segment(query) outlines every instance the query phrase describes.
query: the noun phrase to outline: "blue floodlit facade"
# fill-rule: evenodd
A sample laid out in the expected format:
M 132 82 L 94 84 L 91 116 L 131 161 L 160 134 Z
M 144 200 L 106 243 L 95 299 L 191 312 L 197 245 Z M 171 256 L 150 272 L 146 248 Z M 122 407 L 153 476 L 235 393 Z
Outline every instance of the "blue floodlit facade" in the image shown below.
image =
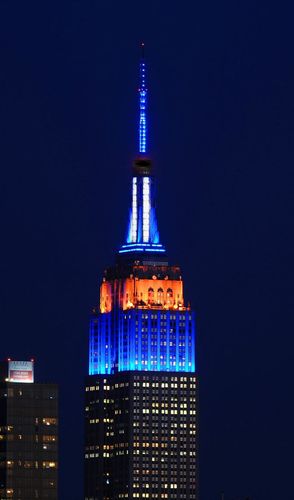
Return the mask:
M 128 310 L 102 314 L 92 319 L 90 329 L 90 361 L 89 374 L 111 374 L 120 371 L 136 370 L 190 372 L 195 372 L 195 348 L 194 313 L 190 311 L 162 310 L 133 308 Z

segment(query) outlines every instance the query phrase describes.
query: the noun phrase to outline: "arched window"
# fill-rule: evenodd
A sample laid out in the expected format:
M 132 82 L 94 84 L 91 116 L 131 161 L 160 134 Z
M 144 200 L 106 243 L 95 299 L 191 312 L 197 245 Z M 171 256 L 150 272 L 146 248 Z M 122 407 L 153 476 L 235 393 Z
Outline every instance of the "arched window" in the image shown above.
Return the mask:
M 150 304 L 154 302 L 154 289 L 150 287 L 148 290 L 148 303 Z
M 159 304 L 163 304 L 163 289 L 161 288 L 159 288 L 157 292 L 157 303 Z
M 173 290 L 170 288 L 168 288 L 167 291 L 167 304 L 168 306 L 172 306 L 173 304 Z

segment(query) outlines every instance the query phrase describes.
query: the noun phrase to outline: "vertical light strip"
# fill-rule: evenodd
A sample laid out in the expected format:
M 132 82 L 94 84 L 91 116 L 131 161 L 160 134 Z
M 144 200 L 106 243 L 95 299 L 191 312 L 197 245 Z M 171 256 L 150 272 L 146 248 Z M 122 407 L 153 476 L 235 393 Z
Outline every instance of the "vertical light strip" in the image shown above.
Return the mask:
M 137 201 L 137 178 L 135 177 L 133 178 L 132 191 L 132 209 L 131 230 L 131 242 L 136 244 L 137 240 L 137 222 L 138 218 Z
M 196 361 L 195 357 L 196 353 L 195 342 L 195 324 L 194 313 L 190 313 L 191 318 L 189 321 L 190 326 L 189 326 L 191 333 L 191 371 L 195 371 L 196 369 Z
M 188 315 L 186 312 L 185 317 L 185 370 L 186 372 L 190 371 L 189 368 L 189 352 L 191 351 L 191 347 L 189 345 L 189 326 Z
M 170 345 L 170 320 L 169 315 L 167 320 L 166 327 L 166 365 L 165 370 L 168 371 L 172 370 L 174 368 L 172 367 L 171 366 L 171 360 L 173 349 Z
M 140 114 L 139 119 L 139 153 L 146 153 L 146 131 L 147 127 L 146 118 L 147 94 L 147 89 L 145 83 L 145 63 L 141 61 L 140 66 L 140 76 L 139 99 Z
M 143 177 L 143 242 L 149 242 L 150 226 L 150 178 L 148 177 Z
M 136 332 L 138 335 L 138 370 L 142 370 L 142 311 L 138 310 L 137 312 L 136 323 L 138 323 L 138 326 L 135 327 L 139 329 L 137 329 Z
M 161 356 L 163 348 L 161 348 L 161 344 L 163 344 L 163 342 L 161 342 L 160 320 L 160 316 L 158 311 L 157 310 L 156 315 L 154 313 L 154 316 L 157 320 L 157 371 L 160 371 L 161 367 L 161 358 L 162 360 Z M 157 319 L 156 317 L 157 314 Z
M 94 326 L 92 320 L 90 323 L 89 342 L 89 375 L 95 374 L 94 373 L 94 344 L 95 340 L 94 333 Z
M 147 363 L 147 367 L 148 371 L 152 370 L 152 362 L 151 360 L 153 359 L 151 354 L 152 352 L 151 348 L 152 338 L 151 326 L 150 315 L 148 319 L 148 324 L 147 328 L 148 332 L 148 352 Z

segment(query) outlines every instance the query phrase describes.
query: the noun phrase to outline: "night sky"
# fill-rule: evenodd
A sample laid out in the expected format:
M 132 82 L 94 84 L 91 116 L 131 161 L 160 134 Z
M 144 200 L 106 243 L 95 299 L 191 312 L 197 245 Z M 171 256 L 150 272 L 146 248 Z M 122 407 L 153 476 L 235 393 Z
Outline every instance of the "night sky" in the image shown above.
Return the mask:
M 92 306 L 97 303 L 100 281 L 104 268 L 113 262 L 115 251 L 124 240 L 130 197 L 130 168 L 137 149 L 137 76 L 140 40 L 145 40 L 148 67 L 150 148 L 158 181 L 158 216 L 162 242 L 167 246 L 171 262 L 182 265 L 187 299 L 197 311 L 199 381 L 200 385 L 200 464 L 201 500 L 215 500 L 223 489 L 228 500 L 250 496 L 255 500 L 293 500 L 293 428 L 294 298 L 293 287 L 294 101 L 293 16 L 287 3 L 220 1 L 197 2 L 187 1 L 106 2 L 4 2 L 0 2 L 0 203 L 1 217 L 0 358 L 36 359 L 36 378 L 40 381 L 52 381 L 60 383 L 60 499 L 82 500 L 83 385 L 87 367 L 88 320 Z

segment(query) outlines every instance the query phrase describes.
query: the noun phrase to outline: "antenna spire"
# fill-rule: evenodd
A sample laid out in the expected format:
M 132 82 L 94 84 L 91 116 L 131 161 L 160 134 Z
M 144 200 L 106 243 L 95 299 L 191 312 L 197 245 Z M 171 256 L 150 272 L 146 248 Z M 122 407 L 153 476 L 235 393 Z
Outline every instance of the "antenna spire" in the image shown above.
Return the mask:
M 145 47 L 144 42 L 141 42 L 141 59 L 139 69 L 139 104 L 139 154 L 146 154 L 147 150 L 147 122 L 146 118 L 147 98 L 146 78 L 145 55 Z

